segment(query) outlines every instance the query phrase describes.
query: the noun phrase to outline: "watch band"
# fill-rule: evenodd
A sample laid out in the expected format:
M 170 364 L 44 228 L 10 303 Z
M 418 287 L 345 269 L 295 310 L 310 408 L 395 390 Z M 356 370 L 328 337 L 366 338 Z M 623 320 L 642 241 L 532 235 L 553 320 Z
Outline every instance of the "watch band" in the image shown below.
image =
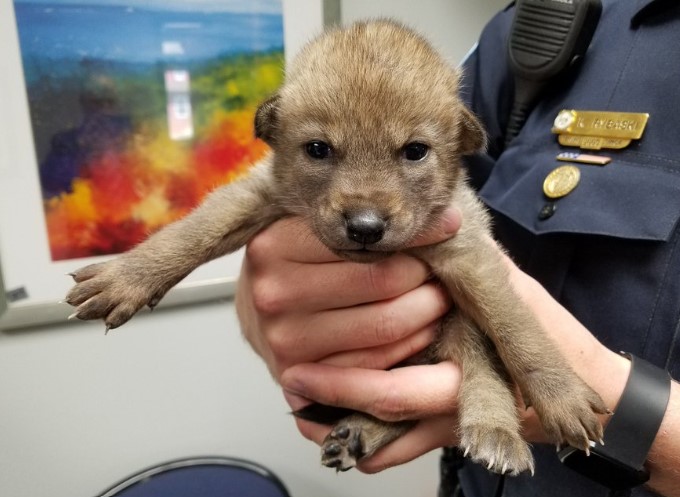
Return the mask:
M 622 352 L 627 357 L 631 360 L 631 370 L 625 387 L 614 414 L 606 427 L 603 438 L 604 444 L 591 442 L 590 456 L 578 449 L 568 447 L 559 452 L 558 457 L 567 466 L 595 481 L 615 490 L 630 488 L 646 482 L 649 478 L 649 474 L 644 464 L 665 414 L 671 392 L 671 379 L 668 372 L 655 366 L 644 360 Z
M 614 414 L 608 424 L 603 437 L 605 445 L 598 447 L 598 451 L 634 468 L 642 468 L 661 424 L 669 401 L 671 387 L 670 376 L 668 372 L 630 354 L 621 352 L 631 360 L 631 368 L 628 380 Z

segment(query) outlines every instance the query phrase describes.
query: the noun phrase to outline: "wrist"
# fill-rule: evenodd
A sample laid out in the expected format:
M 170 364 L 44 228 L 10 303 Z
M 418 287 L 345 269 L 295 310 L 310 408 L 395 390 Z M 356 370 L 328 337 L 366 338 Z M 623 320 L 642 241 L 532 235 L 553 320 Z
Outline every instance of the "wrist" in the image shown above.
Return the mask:
M 621 353 L 627 356 L 631 363 L 629 376 L 615 412 L 605 430 L 603 440 L 599 442 L 592 442 L 590 450 L 583 451 L 568 446 L 557 454 L 562 463 L 589 478 L 613 490 L 625 490 L 642 484 L 648 481 L 651 475 L 646 461 L 666 413 L 671 391 L 671 382 L 668 372 L 632 355 Z
M 603 352 L 599 355 L 599 359 L 593 362 L 599 366 L 583 370 L 588 372 L 583 379 L 600 395 L 608 409 L 612 412 L 616 410 L 630 375 L 631 363 L 626 357 L 601 346 Z M 600 415 L 600 420 L 605 429 L 611 418 L 610 414 Z
M 572 353 L 567 353 L 569 361 L 579 376 L 601 396 L 606 406 L 610 411 L 614 411 L 621 397 L 630 373 L 630 361 L 624 357 L 608 349 L 597 342 L 597 344 L 587 352 L 578 353 L 578 358 L 572 357 Z M 544 432 L 538 417 L 533 409 L 527 409 L 522 412 L 524 436 L 527 441 L 535 443 L 550 443 Z M 605 429 L 611 417 L 609 414 L 599 415 L 600 421 Z

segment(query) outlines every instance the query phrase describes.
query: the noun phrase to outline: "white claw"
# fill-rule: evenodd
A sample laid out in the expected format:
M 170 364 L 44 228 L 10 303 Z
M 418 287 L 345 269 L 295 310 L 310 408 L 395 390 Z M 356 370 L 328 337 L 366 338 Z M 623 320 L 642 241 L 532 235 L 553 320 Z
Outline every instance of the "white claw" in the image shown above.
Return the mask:
M 468 455 L 470 451 L 470 447 L 468 447 L 470 446 L 466 447 L 464 452 L 463 457 L 467 457 L 467 455 Z
M 487 467 L 488 470 L 491 470 L 494 465 L 495 461 L 495 458 L 491 458 L 491 459 Z
M 505 474 L 507 472 L 508 464 L 506 461 L 503 465 L 502 470 L 502 474 Z
M 78 311 L 77 311 L 69 315 L 67 319 L 70 320 L 74 319 L 78 317 Z

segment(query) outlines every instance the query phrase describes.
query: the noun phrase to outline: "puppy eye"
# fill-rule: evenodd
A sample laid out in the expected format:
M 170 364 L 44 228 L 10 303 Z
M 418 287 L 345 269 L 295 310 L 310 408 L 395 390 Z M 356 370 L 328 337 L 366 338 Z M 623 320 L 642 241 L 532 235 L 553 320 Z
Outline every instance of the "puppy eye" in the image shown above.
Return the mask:
M 332 149 L 329 144 L 322 141 L 313 141 L 305 144 L 305 150 L 308 156 L 314 159 L 320 160 L 328 158 L 332 154 Z
M 405 145 L 402 150 L 402 154 L 405 159 L 409 161 L 419 161 L 425 158 L 429 151 L 429 147 L 423 143 L 417 142 L 413 142 Z

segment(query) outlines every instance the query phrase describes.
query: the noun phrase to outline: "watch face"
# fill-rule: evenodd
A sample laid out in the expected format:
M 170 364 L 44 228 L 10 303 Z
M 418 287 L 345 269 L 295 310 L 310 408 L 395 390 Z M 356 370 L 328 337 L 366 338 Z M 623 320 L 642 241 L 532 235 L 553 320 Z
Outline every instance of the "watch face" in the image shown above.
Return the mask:
M 628 489 L 645 483 L 649 478 L 649 473 L 643 468 L 642 470 L 630 467 L 625 465 L 621 462 L 611 458 L 592 449 L 589 456 L 583 451 L 570 447 L 568 447 L 559 452 L 558 456 L 564 465 L 585 476 L 611 489 L 618 490 Z

